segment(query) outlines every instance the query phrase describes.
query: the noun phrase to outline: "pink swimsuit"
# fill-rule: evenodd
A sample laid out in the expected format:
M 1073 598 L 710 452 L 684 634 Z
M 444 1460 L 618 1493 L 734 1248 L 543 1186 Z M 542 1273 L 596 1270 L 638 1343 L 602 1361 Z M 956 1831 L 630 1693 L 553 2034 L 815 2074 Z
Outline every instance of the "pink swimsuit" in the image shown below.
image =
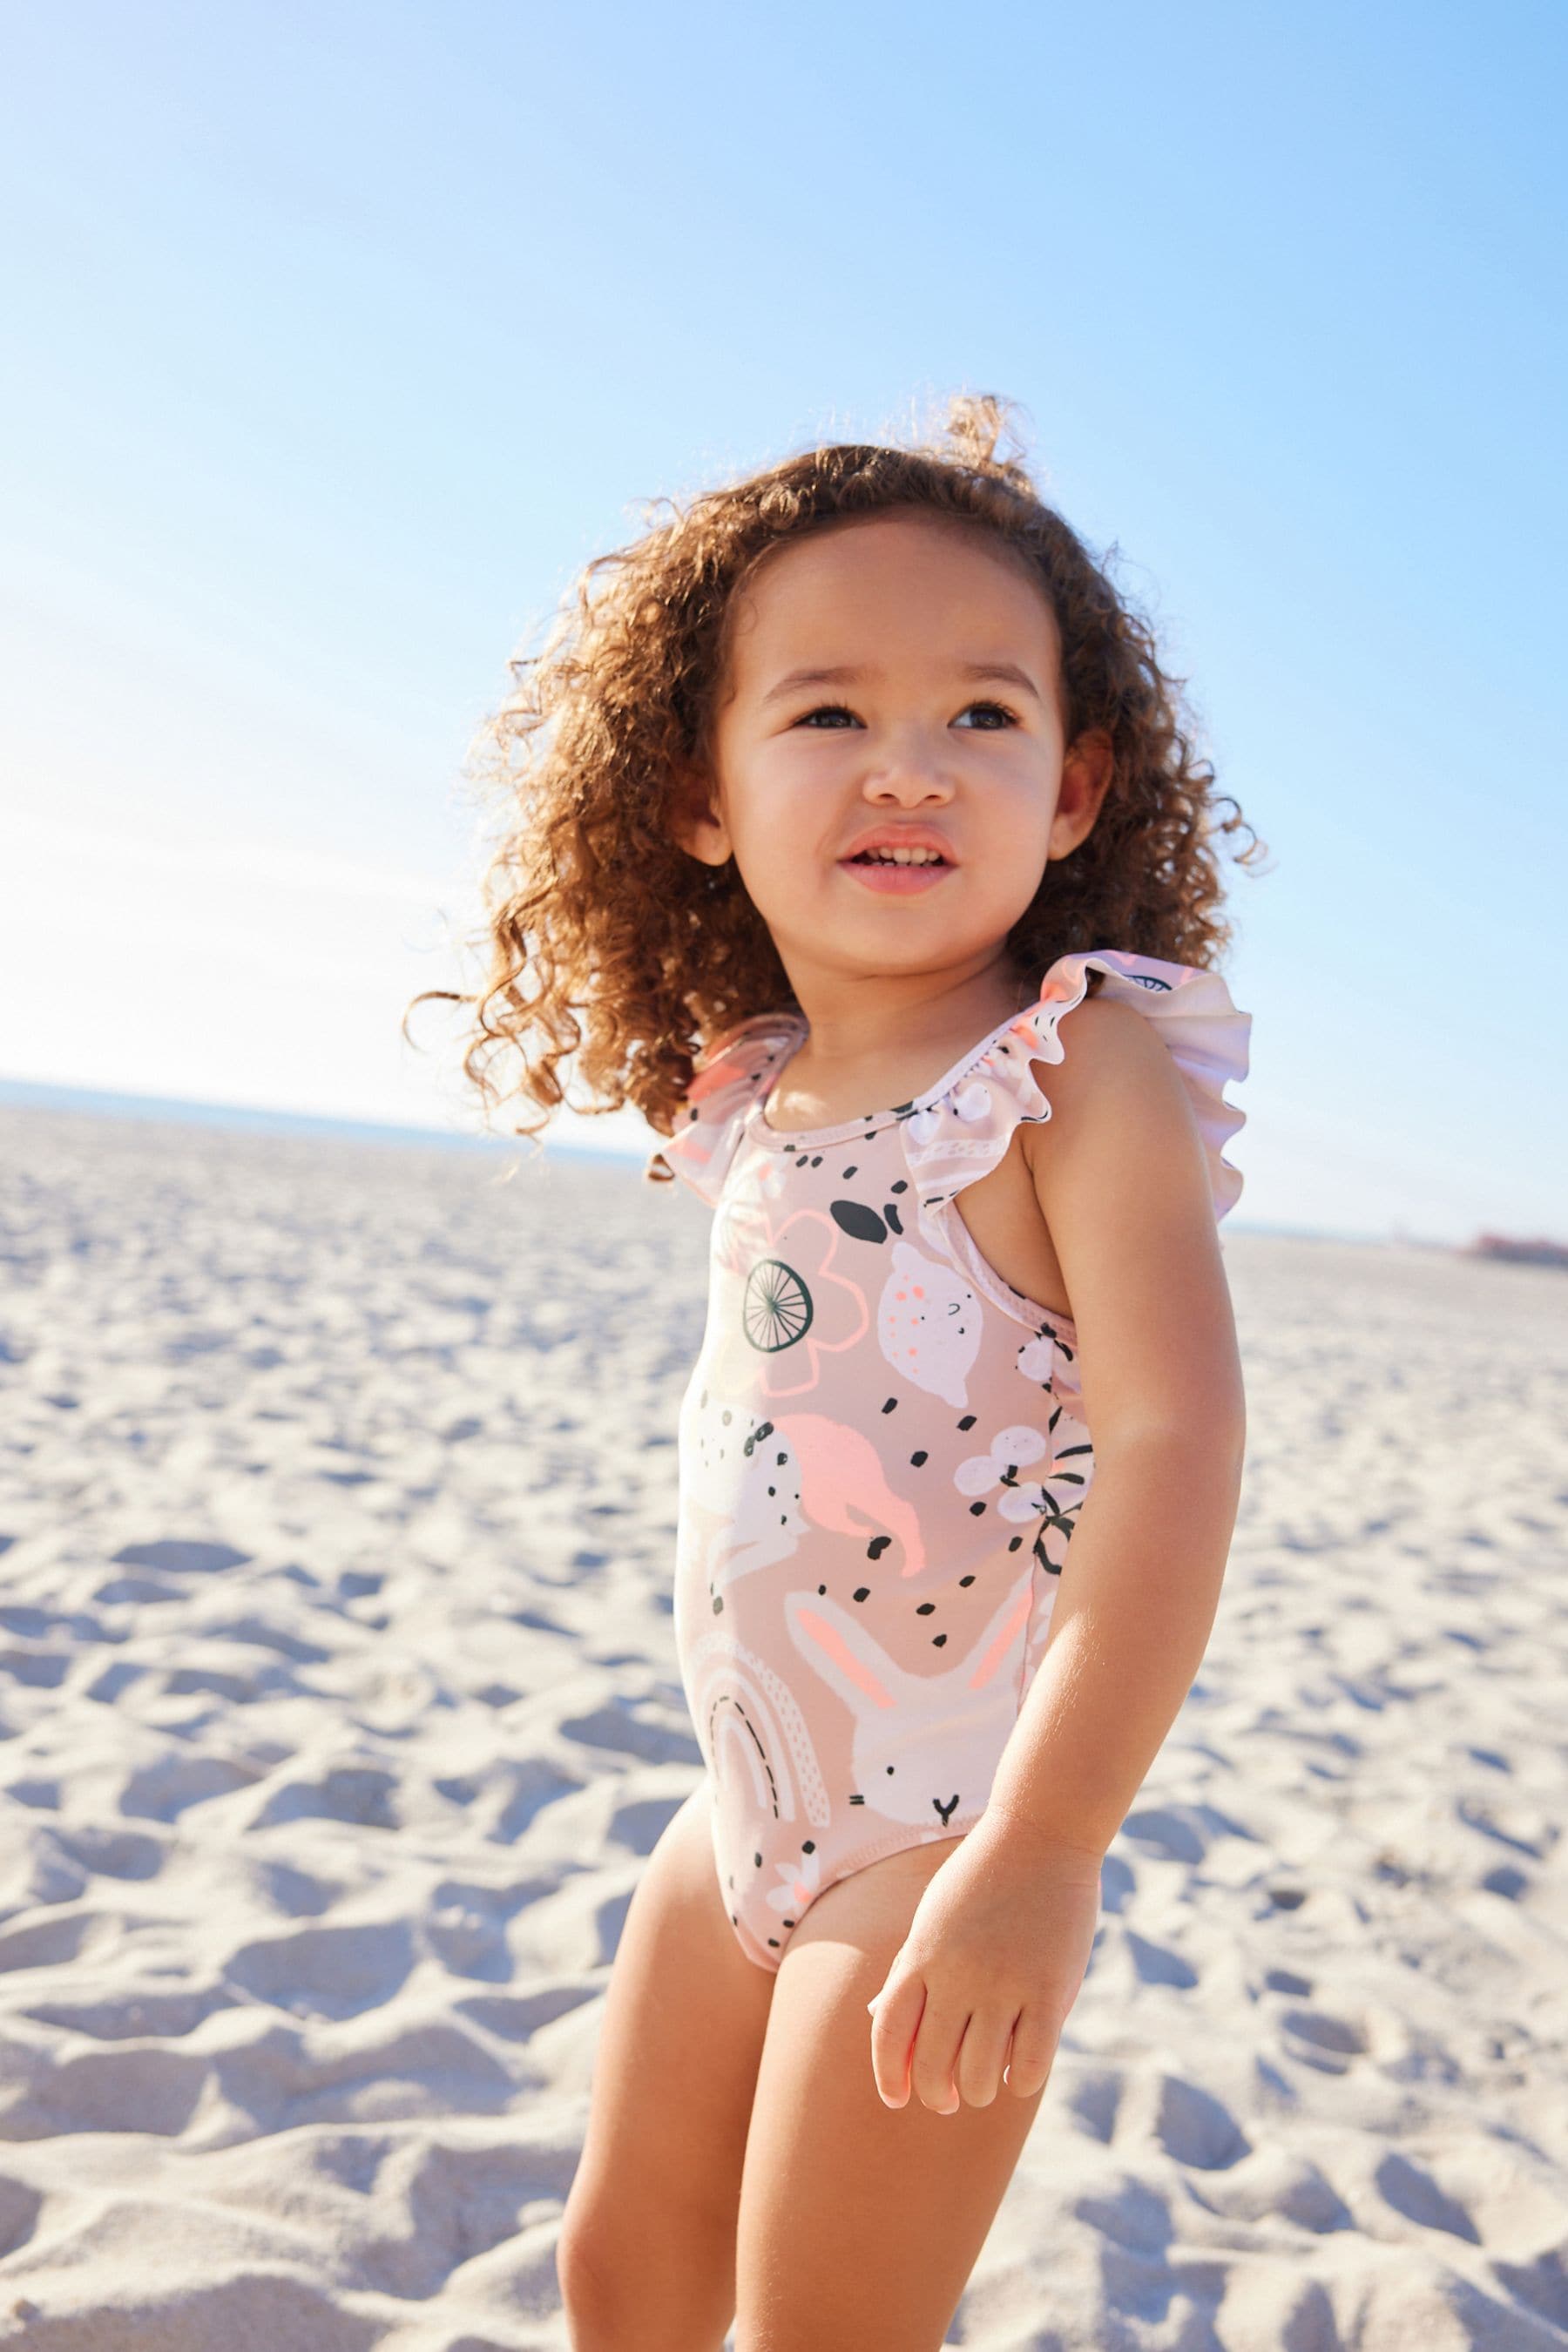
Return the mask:
M 1058 958 L 1031 1008 L 992 1032 L 921 1097 L 811 1132 L 779 1133 L 764 1119 L 766 1095 L 807 1031 L 795 1013 L 758 1015 L 725 1032 L 705 1054 L 663 1158 L 714 1209 L 706 1337 L 680 1407 L 675 1629 L 682 1682 L 712 1789 L 714 1854 L 726 1908 L 747 1956 L 775 1970 L 793 1930 L 822 1889 L 886 1853 L 966 1831 L 979 1817 L 1048 1633 L 1058 1581 L 1093 1466 L 1070 1319 L 1019 1295 L 979 1255 L 952 1198 L 1000 1162 L 1016 1126 L 1052 1115 L 1029 1064 L 1062 1060 L 1061 1021 L 1084 998 L 1090 966 L 1107 974 L 1101 989 L 1154 1021 L 1186 1085 L 1206 1151 L 1217 1219 L 1235 1205 L 1243 1180 L 1220 1151 L 1245 1119 L 1222 1089 L 1247 1073 L 1250 1024 L 1216 972 L 1103 950 Z

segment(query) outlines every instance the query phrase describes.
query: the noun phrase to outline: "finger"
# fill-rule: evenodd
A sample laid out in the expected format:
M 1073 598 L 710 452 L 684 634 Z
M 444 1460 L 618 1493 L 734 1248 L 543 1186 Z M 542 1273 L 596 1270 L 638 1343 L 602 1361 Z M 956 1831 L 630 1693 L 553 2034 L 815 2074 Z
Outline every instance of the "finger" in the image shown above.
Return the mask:
M 1015 2023 L 1003 2084 L 1015 2097 L 1030 2098 L 1039 2095 L 1048 2078 L 1060 2032 L 1049 2012 L 1037 2005 L 1025 2008 Z
M 959 2051 L 953 2079 L 960 2097 L 968 2106 L 987 2107 L 996 2096 L 1007 2054 L 1012 2021 L 1005 2011 L 972 2014 Z
M 943 2006 L 931 2000 L 929 1990 L 914 2043 L 910 2070 L 911 2091 L 933 2113 L 952 2114 L 962 2104 L 952 2079 L 969 2014 L 966 2005 Z
M 917 1975 L 891 1975 L 876 1998 L 872 2013 L 871 2053 L 873 2072 L 879 2094 L 889 2107 L 903 2107 L 910 2095 L 910 2062 L 925 1998 L 924 1981 Z

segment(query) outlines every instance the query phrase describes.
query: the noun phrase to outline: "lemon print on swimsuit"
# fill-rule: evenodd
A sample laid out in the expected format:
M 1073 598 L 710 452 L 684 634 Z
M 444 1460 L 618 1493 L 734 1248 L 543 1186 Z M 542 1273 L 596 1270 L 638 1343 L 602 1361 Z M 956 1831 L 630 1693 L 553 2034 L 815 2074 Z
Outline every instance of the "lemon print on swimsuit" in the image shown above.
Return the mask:
M 795 1344 L 809 1328 L 813 1315 L 812 1298 L 804 1282 L 793 1268 L 777 1259 L 768 1258 L 754 1264 L 746 1280 L 742 1307 L 742 1325 L 749 1342 L 761 1352 L 776 1352 Z

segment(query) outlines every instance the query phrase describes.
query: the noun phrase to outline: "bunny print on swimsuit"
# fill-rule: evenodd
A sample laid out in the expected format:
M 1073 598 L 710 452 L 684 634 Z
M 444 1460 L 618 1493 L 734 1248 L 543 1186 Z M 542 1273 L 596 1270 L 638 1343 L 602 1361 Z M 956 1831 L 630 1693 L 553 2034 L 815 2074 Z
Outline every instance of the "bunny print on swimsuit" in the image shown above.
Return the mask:
M 962 1832 L 978 1820 L 1048 1635 L 1058 1584 L 1093 1468 L 1071 1320 L 1021 1297 L 983 1259 L 952 1205 L 954 1193 L 997 1164 L 1018 1122 L 1051 1116 L 1031 1066 L 1062 1059 L 1058 1026 L 1086 992 L 1089 968 L 1154 1021 L 1184 1077 L 1205 1140 L 1218 1216 L 1235 1202 L 1241 1178 L 1219 1152 L 1244 1116 L 1222 1097 L 1225 1079 L 1246 1073 L 1248 1023 L 1215 973 L 1111 950 L 1060 958 L 1030 1010 L 1002 1025 L 918 1100 L 805 1134 L 774 1131 L 764 1118 L 768 1090 L 805 1033 L 798 1014 L 761 1015 L 721 1037 L 703 1060 L 664 1159 L 714 1207 L 706 1334 L 681 1404 L 674 1631 L 684 1688 L 712 1790 L 714 1855 L 727 1910 L 743 1950 L 775 1969 L 795 1927 L 823 1888 L 887 1853 Z

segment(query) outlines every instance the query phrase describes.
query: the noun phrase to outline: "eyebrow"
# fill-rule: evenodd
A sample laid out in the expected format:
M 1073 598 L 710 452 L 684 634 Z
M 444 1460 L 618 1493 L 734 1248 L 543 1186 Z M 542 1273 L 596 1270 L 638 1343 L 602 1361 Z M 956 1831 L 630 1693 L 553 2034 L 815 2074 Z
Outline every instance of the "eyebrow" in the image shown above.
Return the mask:
M 801 668 L 789 672 L 761 698 L 762 708 L 806 688 L 828 685 L 858 683 L 877 673 L 859 665 L 830 667 Z M 956 671 L 972 681 L 990 681 L 1014 685 L 1039 702 L 1043 699 L 1032 679 L 1016 665 L 1005 662 L 959 662 L 952 665 Z

